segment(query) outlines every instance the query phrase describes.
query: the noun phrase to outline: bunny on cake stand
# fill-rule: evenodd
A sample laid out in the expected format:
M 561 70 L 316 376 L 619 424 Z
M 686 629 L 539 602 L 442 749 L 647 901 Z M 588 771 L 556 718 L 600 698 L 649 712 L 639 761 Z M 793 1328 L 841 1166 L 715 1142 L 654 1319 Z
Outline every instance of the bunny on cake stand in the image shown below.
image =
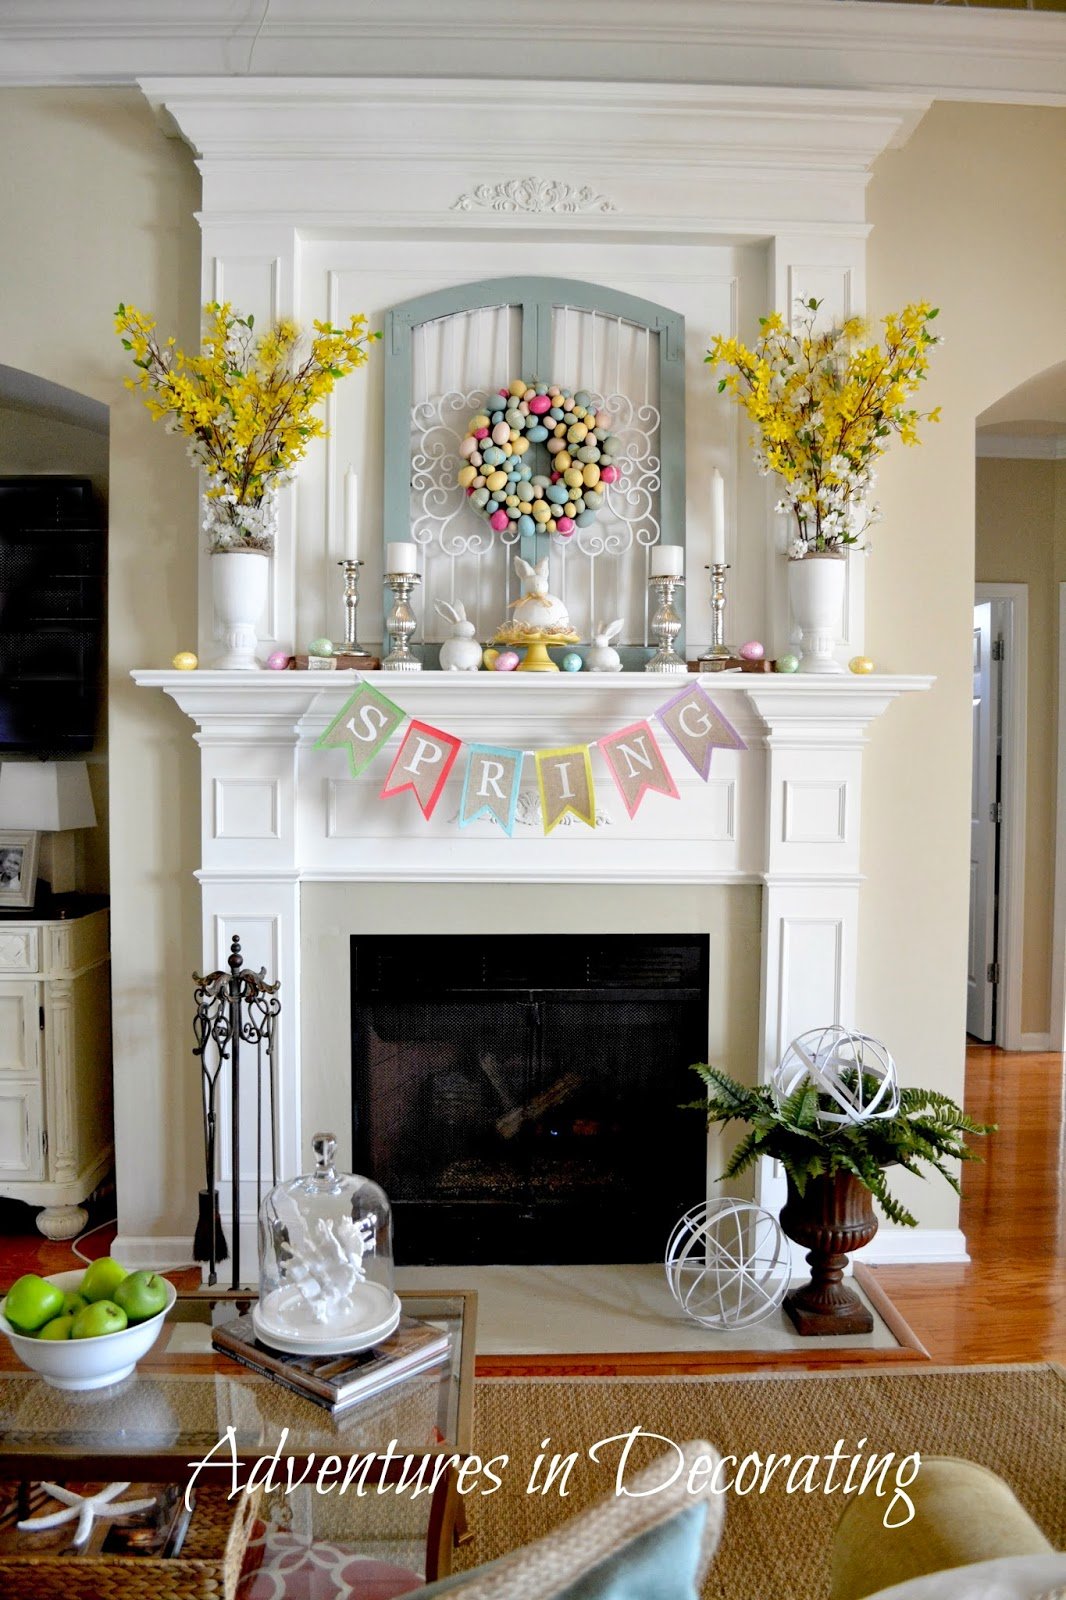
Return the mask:
M 494 643 L 526 647 L 525 658 L 517 671 L 560 671 L 559 667 L 547 654 L 547 646 L 581 642 L 572 627 L 564 603 L 548 592 L 548 557 L 541 560 L 535 567 L 520 557 L 514 557 L 515 572 L 523 580 L 523 594 L 512 604 L 514 619 L 497 632 Z

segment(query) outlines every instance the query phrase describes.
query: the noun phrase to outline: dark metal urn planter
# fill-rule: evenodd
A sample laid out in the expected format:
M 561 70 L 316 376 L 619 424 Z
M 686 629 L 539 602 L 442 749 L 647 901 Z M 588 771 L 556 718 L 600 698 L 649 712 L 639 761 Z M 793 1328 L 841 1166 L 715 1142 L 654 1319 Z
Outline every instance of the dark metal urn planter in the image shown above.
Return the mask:
M 802 1197 L 789 1178 L 786 1204 L 779 1215 L 784 1234 L 808 1250 L 807 1260 L 812 1272 L 810 1282 L 789 1293 L 783 1305 L 800 1335 L 808 1336 L 872 1332 L 873 1318 L 864 1304 L 842 1280 L 848 1254 L 869 1243 L 879 1228 L 869 1189 L 850 1171 L 809 1179 Z

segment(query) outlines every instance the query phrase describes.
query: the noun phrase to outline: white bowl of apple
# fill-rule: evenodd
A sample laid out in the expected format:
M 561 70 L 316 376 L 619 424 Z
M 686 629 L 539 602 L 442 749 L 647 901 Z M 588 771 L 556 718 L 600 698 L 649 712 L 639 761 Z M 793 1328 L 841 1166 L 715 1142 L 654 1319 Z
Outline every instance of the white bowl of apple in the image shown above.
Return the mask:
M 155 1342 L 177 1295 L 172 1283 L 153 1272 L 128 1272 L 108 1256 L 92 1262 L 86 1269 L 41 1276 L 26 1273 L 13 1284 L 0 1304 L 0 1326 L 21 1361 L 54 1387 L 65 1390 L 88 1390 L 113 1384 L 128 1376 Z

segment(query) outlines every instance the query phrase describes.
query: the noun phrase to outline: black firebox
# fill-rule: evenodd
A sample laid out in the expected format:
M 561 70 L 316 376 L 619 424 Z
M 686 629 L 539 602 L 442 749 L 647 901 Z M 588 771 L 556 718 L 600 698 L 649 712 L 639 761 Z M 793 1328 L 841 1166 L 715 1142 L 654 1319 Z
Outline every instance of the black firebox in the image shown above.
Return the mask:
M 631 1262 L 660 1258 L 674 1221 L 704 1193 L 706 1138 L 701 1118 L 677 1107 L 700 1089 L 687 1066 L 707 1057 L 708 941 L 704 936 L 637 935 L 481 936 L 357 936 L 352 939 L 353 1069 L 353 1145 L 355 1168 L 379 1181 L 394 1203 L 397 1261 L 416 1264 Z

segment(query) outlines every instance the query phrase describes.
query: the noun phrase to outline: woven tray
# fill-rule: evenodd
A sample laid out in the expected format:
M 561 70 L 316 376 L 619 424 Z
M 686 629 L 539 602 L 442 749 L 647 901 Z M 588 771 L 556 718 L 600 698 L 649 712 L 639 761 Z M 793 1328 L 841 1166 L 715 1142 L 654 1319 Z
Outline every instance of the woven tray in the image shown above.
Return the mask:
M 228 1499 L 225 1487 L 197 1487 L 195 1509 L 179 1555 L 169 1558 L 140 1555 L 87 1554 L 79 1556 L 51 1552 L 4 1554 L 0 1560 L 0 1600 L 234 1600 L 245 1552 L 262 1496 L 258 1490 Z

